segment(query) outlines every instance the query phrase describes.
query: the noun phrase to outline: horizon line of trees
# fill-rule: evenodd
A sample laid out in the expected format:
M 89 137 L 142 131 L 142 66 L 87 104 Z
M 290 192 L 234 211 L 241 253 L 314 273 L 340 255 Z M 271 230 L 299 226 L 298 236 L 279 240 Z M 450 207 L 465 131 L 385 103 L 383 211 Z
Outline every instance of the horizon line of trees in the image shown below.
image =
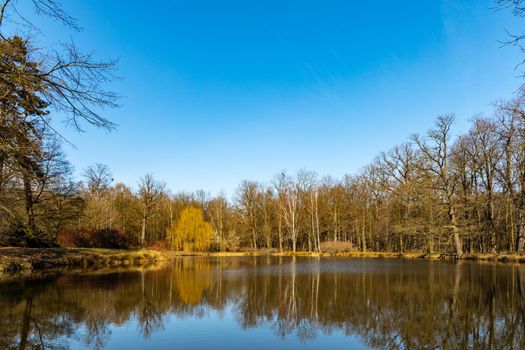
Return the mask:
M 450 253 L 460 256 L 466 253 L 525 253 L 525 111 L 522 97 L 497 104 L 492 117 L 478 116 L 473 119 L 468 131 L 456 137 L 452 133 L 453 115 L 438 116 L 434 126 L 424 135 L 411 135 L 408 141 L 380 154 L 358 173 L 337 179 L 328 176 L 321 178 L 315 172 L 301 169 L 294 176 L 281 171 L 268 183 L 244 180 L 230 201 L 223 195 L 212 196 L 204 191 L 174 194 L 167 190 L 164 183 L 147 174 L 140 180 L 136 191 L 122 183 L 115 183 L 107 165 L 97 164 L 84 170 L 84 182 L 73 182 L 70 166 L 61 153 L 59 142 L 51 136 L 44 145 L 41 162 L 46 171 L 27 186 L 25 174 L 6 164 L 0 167 L 0 197 L 3 203 L 9 203 L 9 215 L 1 215 L 0 226 L 4 243 L 43 246 L 56 241 L 61 232 L 116 230 L 140 247 L 161 243 L 167 249 L 230 251 L 244 249 L 277 249 L 281 251 L 323 251 L 323 245 L 333 242 L 352 250 L 405 252 Z

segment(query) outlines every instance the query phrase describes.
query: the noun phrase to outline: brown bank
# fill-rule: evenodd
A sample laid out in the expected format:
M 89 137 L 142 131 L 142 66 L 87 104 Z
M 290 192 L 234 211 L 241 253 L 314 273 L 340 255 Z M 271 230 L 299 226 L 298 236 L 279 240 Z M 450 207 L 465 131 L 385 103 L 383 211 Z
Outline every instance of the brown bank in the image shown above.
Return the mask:
M 322 257 L 367 258 L 428 259 L 454 260 L 458 258 L 452 255 L 438 254 L 379 252 L 327 252 L 323 253 L 305 252 L 283 252 L 263 250 L 257 251 L 204 253 L 172 252 L 143 249 L 139 250 L 121 250 L 90 248 L 31 248 L 5 247 L 0 249 L 0 278 L 15 274 L 28 274 L 52 271 L 87 269 L 99 269 L 117 267 L 135 267 L 150 266 L 168 262 L 178 256 L 214 256 L 218 257 L 241 256 L 258 256 L 262 255 L 283 256 Z M 460 260 L 474 260 L 507 263 L 525 263 L 525 256 L 511 255 L 477 254 L 465 254 Z
M 7 248 L 0 248 L 0 276 L 8 274 L 29 274 L 35 272 L 54 270 L 86 268 L 101 268 L 117 266 L 145 266 L 169 261 L 172 255 L 170 253 L 151 250 L 119 250 L 84 248 L 44 248 L 46 249 L 32 248 L 5 247 Z

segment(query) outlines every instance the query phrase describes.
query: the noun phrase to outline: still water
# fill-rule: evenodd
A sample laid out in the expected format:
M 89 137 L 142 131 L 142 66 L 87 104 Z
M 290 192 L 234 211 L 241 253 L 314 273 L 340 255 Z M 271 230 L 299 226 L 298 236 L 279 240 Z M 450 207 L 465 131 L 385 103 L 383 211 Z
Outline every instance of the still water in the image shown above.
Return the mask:
M 255 257 L 217 258 L 185 257 L 162 269 L 91 274 L 70 274 L 38 279 L 13 281 L 0 283 L 0 349 L 304 349 L 525 349 L 525 266 L 480 263 L 407 260 L 361 260 L 329 258 Z

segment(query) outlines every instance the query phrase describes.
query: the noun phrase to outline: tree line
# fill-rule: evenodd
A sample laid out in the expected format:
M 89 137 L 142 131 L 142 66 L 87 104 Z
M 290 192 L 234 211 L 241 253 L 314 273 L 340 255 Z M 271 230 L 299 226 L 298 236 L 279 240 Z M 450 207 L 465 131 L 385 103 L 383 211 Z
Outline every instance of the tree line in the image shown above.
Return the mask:
M 34 178 L 31 186 L 26 186 L 26 173 L 4 163 L 0 175 L 0 199 L 10 205 L 3 211 L 11 214 L 2 216 L 1 226 L 5 236 L 31 233 L 33 239 L 48 242 L 56 241 L 62 232 L 80 230 L 117 230 L 139 246 L 155 244 L 178 250 L 232 251 L 246 248 L 321 252 L 334 246 L 363 252 L 372 251 L 451 253 L 461 256 L 465 253 L 525 253 L 525 112 L 522 98 L 497 104 L 492 116 L 477 116 L 471 121 L 469 130 L 456 137 L 453 133 L 454 116 L 449 115 L 439 116 L 425 135 L 411 135 L 407 141 L 379 154 L 371 163 L 355 174 L 336 179 L 303 169 L 292 175 L 282 171 L 266 183 L 243 180 L 230 200 L 223 195 L 212 196 L 203 190 L 192 193 L 173 193 L 150 173 L 141 178 L 135 189 L 122 183 L 115 183 L 107 165 L 97 164 L 85 169 L 81 183 L 72 179 L 69 163 L 63 157 L 56 139 L 45 145 L 41 160 L 45 172 Z

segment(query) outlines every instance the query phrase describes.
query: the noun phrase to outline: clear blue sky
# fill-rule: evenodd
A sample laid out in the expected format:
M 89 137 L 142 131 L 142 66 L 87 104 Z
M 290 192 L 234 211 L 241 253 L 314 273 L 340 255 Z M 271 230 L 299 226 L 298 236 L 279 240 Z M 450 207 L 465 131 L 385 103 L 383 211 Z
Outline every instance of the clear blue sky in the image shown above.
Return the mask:
M 120 109 L 107 111 L 106 116 L 121 126 L 111 134 L 89 127 L 81 135 L 60 127 L 77 148 L 66 146 L 68 157 L 75 167 L 77 175 L 88 165 L 98 162 L 109 165 L 116 180 L 135 186 L 140 176 L 148 172 L 165 181 L 173 191 L 204 189 L 216 193 L 223 189 L 229 196 L 242 179 L 266 181 L 283 168 L 293 172 L 302 167 L 338 177 L 358 171 L 380 151 L 402 142 L 413 132 L 425 132 L 439 113 L 457 113 L 456 132 L 465 131 L 468 120 L 478 113 L 490 113 L 492 101 L 511 97 L 521 83 L 513 66 L 521 60 L 517 48 L 501 47 L 498 41 L 506 38 L 505 30 L 520 28 L 521 23 L 509 14 L 492 12 L 493 0 L 331 1 L 208 0 L 143 2 L 90 0 L 67 2 L 66 9 L 77 18 L 84 29 L 81 33 L 71 33 L 46 20 L 37 19 L 44 29 L 43 43 L 73 37 L 82 48 L 95 51 L 98 57 L 120 58 L 119 73 L 124 79 L 112 85 L 124 98 Z

